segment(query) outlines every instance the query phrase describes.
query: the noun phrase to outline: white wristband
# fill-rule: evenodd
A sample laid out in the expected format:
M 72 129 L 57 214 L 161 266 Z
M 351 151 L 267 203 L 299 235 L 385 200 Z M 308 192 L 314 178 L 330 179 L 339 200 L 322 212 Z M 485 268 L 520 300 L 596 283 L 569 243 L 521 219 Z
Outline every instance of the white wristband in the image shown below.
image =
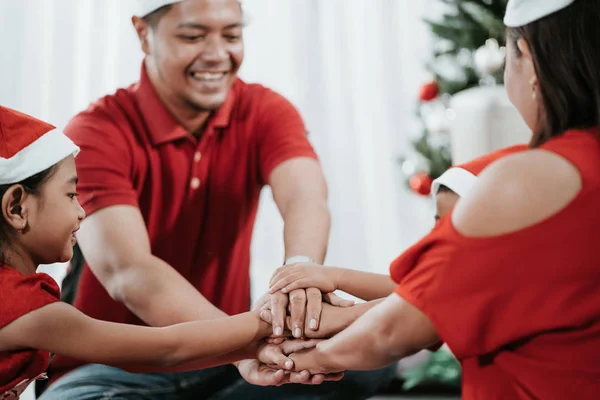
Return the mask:
M 288 258 L 285 260 L 284 265 L 286 265 L 298 263 L 315 263 L 315 261 L 314 260 L 307 256 L 300 255 L 296 255 Z

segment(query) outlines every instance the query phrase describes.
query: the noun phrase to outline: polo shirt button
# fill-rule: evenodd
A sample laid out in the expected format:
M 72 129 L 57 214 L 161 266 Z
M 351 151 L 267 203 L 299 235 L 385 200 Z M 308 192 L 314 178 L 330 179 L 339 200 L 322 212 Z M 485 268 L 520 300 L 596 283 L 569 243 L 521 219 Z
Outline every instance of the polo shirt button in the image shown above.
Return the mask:
M 192 189 L 198 189 L 201 183 L 199 178 L 195 177 L 191 179 L 190 185 Z
M 200 152 L 196 152 L 194 155 L 194 162 L 198 163 L 201 159 L 201 154 Z

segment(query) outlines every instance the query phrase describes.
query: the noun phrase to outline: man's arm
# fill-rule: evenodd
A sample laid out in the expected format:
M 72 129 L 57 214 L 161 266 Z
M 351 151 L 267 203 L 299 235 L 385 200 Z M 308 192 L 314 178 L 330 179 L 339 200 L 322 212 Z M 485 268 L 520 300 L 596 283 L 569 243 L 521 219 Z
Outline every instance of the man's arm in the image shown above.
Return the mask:
M 327 202 L 327 187 L 319 162 L 313 158 L 303 157 L 297 157 L 284 162 L 274 168 L 269 178 L 269 184 L 272 189 L 274 199 L 284 221 L 284 241 L 286 258 L 299 255 L 308 256 L 321 265 L 325 257 L 330 227 L 330 214 Z
M 112 298 L 122 303 L 137 316 L 151 326 L 164 326 L 191 321 L 218 318 L 226 315 L 207 300 L 184 278 L 172 267 L 160 259 L 152 255 L 147 231 L 142 215 L 135 206 L 111 206 L 93 213 L 84 219 L 77 234 L 77 238 L 88 265 Z
M 286 258 L 301 255 L 309 257 L 319 263 L 323 262 L 326 251 L 330 226 L 330 215 L 327 203 L 327 186 L 319 162 L 313 158 L 305 157 L 296 157 L 283 162 L 273 169 L 269 177 L 269 184 L 272 188 L 273 196 L 284 221 L 284 238 Z M 306 326 L 317 330 L 320 320 L 322 296 L 319 290 L 315 288 L 295 290 L 289 293 L 289 300 L 291 304 L 292 332 L 294 336 L 298 338 L 304 335 Z M 274 317 L 273 329 L 276 336 L 283 327 L 288 298 L 286 294 L 279 292 L 273 295 L 272 304 L 272 310 Z

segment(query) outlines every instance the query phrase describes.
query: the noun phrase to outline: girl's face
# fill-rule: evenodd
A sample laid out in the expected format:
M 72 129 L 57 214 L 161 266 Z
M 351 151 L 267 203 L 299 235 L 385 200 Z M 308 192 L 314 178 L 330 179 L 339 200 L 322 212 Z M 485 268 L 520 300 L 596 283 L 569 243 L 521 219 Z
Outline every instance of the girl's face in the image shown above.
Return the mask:
M 34 265 L 67 262 L 72 258 L 75 241 L 75 234 L 85 214 L 77 199 L 76 184 L 78 180 L 76 172 L 74 156 L 70 156 L 58 164 L 54 172 L 42 186 L 39 196 L 29 194 L 24 197 L 21 207 L 22 217 L 27 226 L 15 237 L 23 254 L 29 256 Z

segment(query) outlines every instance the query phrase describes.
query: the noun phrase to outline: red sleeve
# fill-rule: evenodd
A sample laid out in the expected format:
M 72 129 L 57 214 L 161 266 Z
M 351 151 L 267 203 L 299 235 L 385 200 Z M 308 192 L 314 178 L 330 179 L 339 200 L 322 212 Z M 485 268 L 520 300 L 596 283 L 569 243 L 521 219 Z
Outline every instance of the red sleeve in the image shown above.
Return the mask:
M 267 183 L 270 174 L 276 166 L 285 161 L 297 157 L 309 157 L 317 160 L 317 156 L 307 137 L 307 131 L 300 115 L 296 108 L 284 97 L 270 90 L 266 89 L 261 95 L 258 118 L 258 149 L 260 168 L 260 177 L 263 183 Z
M 131 148 L 126 139 L 119 125 L 97 112 L 88 110 L 76 116 L 65 129 L 65 133 L 82 149 L 76 158 L 76 163 L 79 179 L 78 190 L 80 194 L 79 199 L 82 206 L 88 215 L 100 209 L 114 205 L 127 205 L 138 206 L 137 195 L 133 186 L 132 172 L 133 166 Z
M 2 312 L 0 312 L 0 329 L 19 318 L 35 310 L 60 300 L 60 291 L 56 282 L 49 275 L 41 273 L 25 276 L 9 267 L 4 266 L 0 266 L 0 304 L 2 304 Z
M 580 283 L 561 270 L 548 271 L 544 258 L 562 260 L 560 236 L 536 238 L 525 231 L 499 238 L 465 238 L 455 231 L 449 215 L 440 221 L 434 230 L 416 245 L 410 248 L 392 264 L 391 273 L 399 285 L 395 292 L 425 313 L 433 324 L 441 338 L 458 358 L 488 354 L 537 334 L 554 330 L 558 326 L 574 326 L 582 323 L 581 316 L 591 312 L 584 309 L 598 305 L 573 306 L 574 293 L 583 296 Z M 539 249 L 539 254 L 532 254 L 532 248 Z

